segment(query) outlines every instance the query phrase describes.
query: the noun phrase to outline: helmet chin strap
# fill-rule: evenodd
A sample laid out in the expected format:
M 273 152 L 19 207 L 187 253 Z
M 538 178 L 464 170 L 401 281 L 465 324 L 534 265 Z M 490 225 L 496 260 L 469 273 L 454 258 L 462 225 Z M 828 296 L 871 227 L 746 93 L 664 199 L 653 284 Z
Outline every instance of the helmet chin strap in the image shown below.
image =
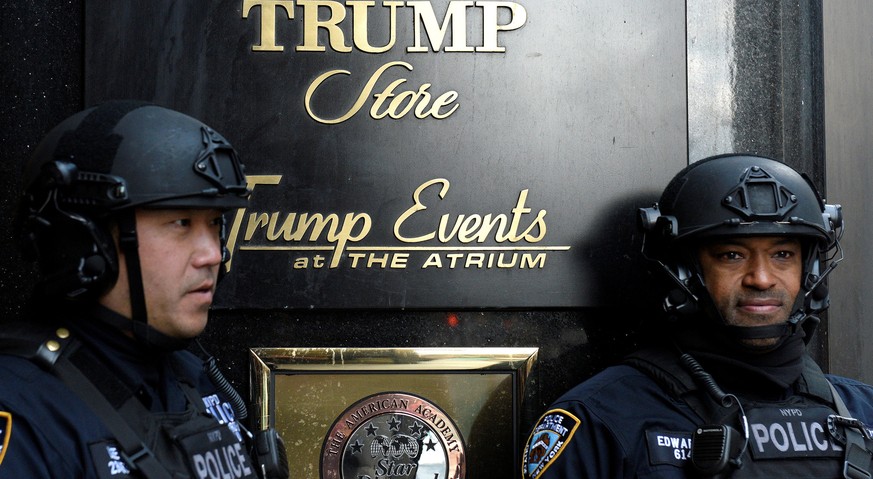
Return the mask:
M 137 341 L 149 348 L 168 351 L 185 349 L 191 340 L 174 338 L 159 332 L 148 324 L 148 320 L 138 248 L 135 214 L 134 209 L 127 209 L 120 214 L 118 219 L 120 248 L 124 254 L 128 280 L 131 311 L 131 319 L 124 329 L 129 329 Z

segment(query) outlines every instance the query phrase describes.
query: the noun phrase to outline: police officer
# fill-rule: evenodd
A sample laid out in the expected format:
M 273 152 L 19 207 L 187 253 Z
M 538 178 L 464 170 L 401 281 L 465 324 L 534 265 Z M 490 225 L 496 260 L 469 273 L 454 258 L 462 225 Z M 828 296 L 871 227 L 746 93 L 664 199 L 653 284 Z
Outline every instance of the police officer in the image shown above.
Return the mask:
M 818 321 L 815 315 L 828 307 L 828 294 L 823 281 L 842 257 L 839 241 L 842 222 L 840 205 L 826 205 L 806 178 L 779 161 L 748 155 L 722 155 L 691 164 L 673 178 L 654 207 L 639 209 L 639 223 L 644 234 L 643 253 L 670 281 L 663 303 L 667 315 L 657 326 L 664 333 L 656 343 L 631 355 L 623 364 L 610 367 L 567 392 L 551 405 L 532 430 L 523 455 L 523 476 L 528 479 L 581 478 L 651 478 L 721 477 L 742 478 L 815 478 L 870 477 L 873 423 L 873 387 L 849 379 L 823 374 L 805 350 Z
M 227 260 L 224 211 L 245 206 L 249 195 L 242 165 L 230 144 L 206 124 L 176 111 L 140 102 L 114 101 L 80 112 L 60 123 L 44 138 L 25 168 L 26 189 L 21 203 L 19 224 L 27 254 L 38 259 L 40 276 L 26 324 L 3 325 L 0 341 L 0 478 L 228 478 L 288 477 L 287 470 L 252 453 L 256 440 L 267 456 L 279 457 L 281 442 L 274 434 L 259 434 L 255 440 L 241 424 L 246 407 L 214 365 L 191 352 L 199 348 L 191 343 L 204 329 L 223 262 Z

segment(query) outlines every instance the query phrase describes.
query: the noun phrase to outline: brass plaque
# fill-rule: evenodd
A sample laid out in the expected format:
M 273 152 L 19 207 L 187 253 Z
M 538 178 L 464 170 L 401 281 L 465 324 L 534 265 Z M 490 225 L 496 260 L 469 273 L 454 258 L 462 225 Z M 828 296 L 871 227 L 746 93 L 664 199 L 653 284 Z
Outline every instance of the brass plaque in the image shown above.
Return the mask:
M 285 440 L 292 477 L 331 479 L 421 478 L 434 479 L 459 479 L 488 476 L 511 477 L 518 469 L 519 408 L 523 399 L 526 380 L 536 360 L 537 348 L 251 348 L 252 396 L 257 427 L 275 426 Z

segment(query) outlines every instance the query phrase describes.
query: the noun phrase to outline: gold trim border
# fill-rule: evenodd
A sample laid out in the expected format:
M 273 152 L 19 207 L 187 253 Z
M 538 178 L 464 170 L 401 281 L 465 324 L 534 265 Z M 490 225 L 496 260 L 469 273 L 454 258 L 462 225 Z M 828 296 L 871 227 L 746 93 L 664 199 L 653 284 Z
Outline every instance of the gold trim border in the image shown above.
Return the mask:
M 251 380 L 250 389 L 252 405 L 255 410 L 255 428 L 263 429 L 273 425 L 272 404 L 273 378 L 275 373 L 307 373 L 370 372 L 374 373 L 397 372 L 453 372 L 504 371 L 515 374 L 515 400 L 518 405 L 523 401 L 527 380 L 537 360 L 538 347 L 518 347 L 496 348 L 484 347 L 452 348 L 285 348 L 250 348 Z

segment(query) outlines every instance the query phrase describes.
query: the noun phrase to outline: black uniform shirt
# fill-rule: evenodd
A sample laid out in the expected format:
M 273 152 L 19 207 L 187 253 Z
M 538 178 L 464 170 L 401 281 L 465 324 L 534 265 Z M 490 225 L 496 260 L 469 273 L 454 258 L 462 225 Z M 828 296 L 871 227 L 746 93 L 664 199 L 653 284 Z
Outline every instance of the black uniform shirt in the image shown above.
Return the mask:
M 120 457 L 111 433 L 89 407 L 56 377 L 26 358 L 0 353 L 0 453 L 0 478 L 72 478 L 97 479 L 129 477 L 127 468 Z M 161 352 L 150 351 L 117 330 L 97 321 L 77 321 L 70 329 L 74 338 L 79 338 L 88 351 L 138 397 L 150 412 L 180 412 L 186 409 L 188 400 L 179 385 L 180 375 L 190 379 L 211 415 L 229 426 L 240 439 L 239 428 L 230 404 L 206 375 L 201 360 L 187 351 Z
M 692 433 L 702 421 L 686 403 L 670 396 L 646 374 L 630 366 L 620 365 L 610 367 L 569 391 L 553 403 L 531 431 L 524 454 L 522 476 L 527 479 L 675 478 L 682 479 L 693 476 L 689 470 Z M 775 445 L 786 450 L 808 448 L 829 439 L 826 431 L 795 426 L 796 438 L 777 436 L 780 420 L 772 420 L 773 429 L 753 424 L 748 454 Z M 845 402 L 852 415 L 869 426 L 873 423 L 873 387 L 850 379 L 828 375 L 829 379 Z M 832 471 L 838 471 L 842 464 L 842 453 L 838 452 L 832 460 Z M 768 438 L 763 435 L 768 429 L 773 435 Z M 789 393 L 785 399 L 790 402 L 793 398 Z M 809 477 L 790 475 L 784 477 Z

